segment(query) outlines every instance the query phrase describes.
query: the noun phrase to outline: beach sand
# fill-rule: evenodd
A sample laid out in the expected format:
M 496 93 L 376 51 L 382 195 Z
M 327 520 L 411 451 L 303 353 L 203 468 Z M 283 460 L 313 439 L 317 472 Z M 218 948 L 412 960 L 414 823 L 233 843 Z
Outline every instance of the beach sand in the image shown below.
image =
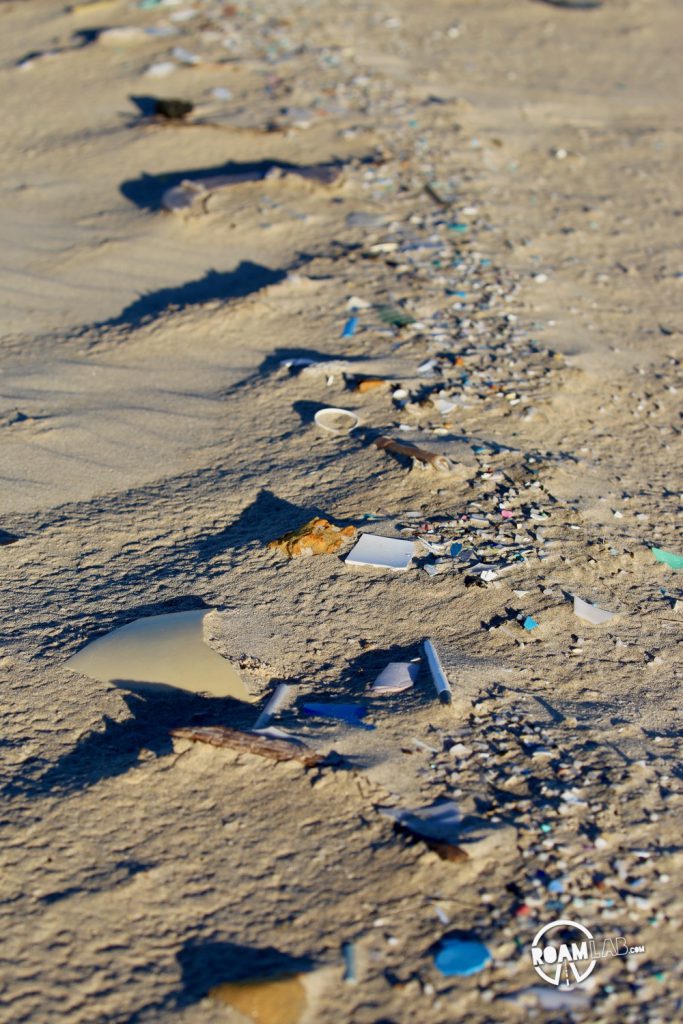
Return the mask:
M 281 972 L 303 975 L 307 1022 L 343 1024 L 541 1021 L 669 1022 L 681 1017 L 680 688 L 681 577 L 650 550 L 681 552 L 681 260 L 680 15 L 673 0 L 614 0 L 595 10 L 567 10 L 532 0 L 216 3 L 66 5 L 48 0 L 0 3 L 3 180 L 0 383 L 3 772 L 0 1021 L 36 1024 L 102 1022 L 296 1021 L 300 994 L 277 996 L 246 1018 L 213 991 L 223 983 Z M 142 617 L 206 608 L 205 641 L 243 673 L 254 702 L 82 676 L 65 665 L 86 643 Z M 344 564 L 352 540 L 333 553 L 291 559 L 268 543 L 316 516 L 386 537 L 449 536 L 484 552 L 485 571 L 436 562 L 422 544 L 406 572 Z M 622 936 L 645 953 L 601 960 L 578 989 L 549 986 L 533 970 L 530 948 L 538 929 L 558 918 L 582 923 L 595 937 Z M 292 684 L 291 700 L 275 721 L 327 758 L 321 767 L 274 761 L 171 736 L 172 728 L 220 725 L 249 730 L 277 682 Z M 394 826 L 381 809 L 418 808 L 448 797 L 481 831 L 450 860 Z M 470 976 L 445 977 L 434 963 L 434 944 L 454 929 L 485 942 L 492 962 Z M 225 174 L 247 178 L 200 196 L 186 212 L 163 209 L 164 192 L 183 181 Z M 386 664 L 422 658 L 414 687 L 376 698 L 367 691 Z M 448 456 L 454 468 L 443 474 L 377 448 L 381 434 Z M 451 706 L 439 703 L 422 652 L 428 636 L 441 652 L 455 695 Z M 365 729 L 304 714 L 305 702 L 366 705 Z M 316 427 L 313 414 L 325 405 L 353 410 L 361 426 L 340 437 Z M 149 115 L 152 97 L 188 99 L 195 108 L 182 122 Z M 616 613 L 601 626 L 573 614 L 573 595 Z M 329 184 L 292 171 L 333 165 Z

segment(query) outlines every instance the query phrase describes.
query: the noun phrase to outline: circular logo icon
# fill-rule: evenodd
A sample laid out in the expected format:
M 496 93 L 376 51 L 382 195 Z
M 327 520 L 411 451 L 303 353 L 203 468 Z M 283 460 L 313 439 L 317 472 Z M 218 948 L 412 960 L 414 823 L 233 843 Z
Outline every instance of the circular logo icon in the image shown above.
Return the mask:
M 564 984 L 569 987 L 584 981 L 592 972 L 596 964 L 594 944 L 592 933 L 584 926 L 568 919 L 558 919 L 541 928 L 534 938 L 531 950 L 534 969 L 545 982 L 558 986 Z

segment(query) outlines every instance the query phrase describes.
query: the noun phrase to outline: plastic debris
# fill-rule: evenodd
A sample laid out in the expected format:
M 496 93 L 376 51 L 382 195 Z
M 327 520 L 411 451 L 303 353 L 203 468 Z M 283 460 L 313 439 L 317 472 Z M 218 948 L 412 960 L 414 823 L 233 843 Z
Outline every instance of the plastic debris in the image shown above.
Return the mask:
M 287 701 L 292 689 L 291 685 L 281 683 L 276 688 L 274 692 L 266 704 L 253 727 L 255 731 L 262 730 L 268 727 L 274 716 L 280 711 Z
M 368 708 L 364 705 L 306 702 L 301 705 L 301 709 L 304 714 L 314 717 L 319 717 L 335 719 L 357 727 L 369 730 L 373 730 L 376 726 L 363 722 L 363 718 L 368 714 Z
M 399 693 L 412 687 L 419 673 L 419 665 L 414 663 L 388 663 L 371 686 L 372 695 L 381 695 Z
M 604 610 L 581 599 L 574 595 L 573 602 L 573 610 L 575 615 L 584 621 L 596 625 L 603 624 L 613 618 L 616 613 Z
M 591 998 L 590 992 L 586 992 L 579 988 L 567 988 L 563 986 L 554 987 L 538 985 L 524 989 L 503 998 L 510 1001 L 541 1008 L 545 1010 L 566 1011 L 586 1009 L 590 1006 Z
M 255 1024 L 299 1024 L 307 1008 L 307 994 L 300 973 L 288 976 L 260 979 L 247 979 L 234 982 L 225 982 L 210 990 L 209 995 L 214 1001 L 228 1005 L 238 1012 L 241 1017 L 251 1021 Z
M 336 180 L 341 172 L 340 165 L 314 165 L 306 167 L 290 167 L 274 164 L 269 168 L 263 168 L 210 177 L 187 179 L 165 191 L 162 196 L 161 202 L 163 207 L 171 213 L 189 209 L 198 200 L 204 200 L 221 189 L 243 183 L 277 179 L 293 176 L 322 185 L 330 185 Z
M 233 97 L 233 93 L 229 88 L 222 86 L 216 86 L 210 90 L 210 95 L 212 99 L 223 101 L 230 101 Z
M 683 569 L 683 556 L 666 550 L 655 547 L 652 547 L 651 550 L 654 557 L 658 562 L 665 564 L 670 568 L 675 570 L 679 570 Z
M 357 959 L 357 951 L 355 942 L 345 942 L 342 946 L 342 952 L 344 963 L 344 971 L 343 980 L 348 984 L 356 984 L 358 980 Z
M 298 736 L 286 730 L 273 725 L 269 725 L 264 728 L 257 728 L 254 726 L 251 731 L 256 734 L 270 739 L 283 740 L 289 743 L 305 747 L 306 743 Z
M 314 418 L 316 425 L 327 432 L 339 435 L 344 435 L 349 433 L 359 425 L 359 417 L 354 413 L 346 409 L 335 407 L 327 407 L 317 411 Z
M 122 26 L 104 29 L 97 35 L 97 41 L 99 44 L 117 46 L 143 42 L 149 39 L 148 33 L 142 28 L 135 26 Z
M 258 161 L 274 138 L 256 140 L 255 147 L 229 144 L 242 120 L 270 128 L 278 119 L 288 126 L 305 127 L 316 122 L 321 125 L 324 146 L 334 146 L 336 152 L 355 153 L 349 171 L 349 187 L 337 208 L 308 195 L 309 190 L 291 181 L 292 172 L 276 168 L 269 184 L 259 176 L 225 180 L 226 187 L 241 181 L 254 183 L 240 188 L 232 206 L 214 219 L 209 234 L 215 237 L 189 239 L 194 250 L 201 241 L 209 245 L 208 261 L 220 238 L 226 238 L 235 221 L 237 243 L 247 237 L 248 245 L 260 247 L 264 261 L 279 259 L 284 264 L 294 250 L 311 255 L 311 303 L 306 303 L 308 312 L 301 320 L 300 303 L 286 301 L 278 308 L 280 293 L 264 304 L 255 302 L 254 317 L 263 316 L 263 337 L 270 337 L 274 344 L 293 347 L 273 350 L 273 360 L 290 351 L 302 352 L 321 341 L 317 360 L 292 358 L 285 365 L 311 367 L 304 380 L 288 381 L 298 405 L 320 410 L 315 416 L 316 429 L 290 439 L 279 431 L 269 452 L 268 471 L 275 463 L 271 453 L 285 451 L 280 464 L 286 471 L 288 465 L 300 465 L 301 449 L 311 442 L 310 488 L 295 487 L 287 495 L 293 502 L 303 502 L 303 492 L 314 498 L 332 491 L 348 503 L 342 506 L 354 522 L 381 520 L 362 529 L 382 529 L 408 544 L 418 540 L 419 561 L 427 574 L 440 577 L 428 582 L 421 573 L 399 580 L 349 578 L 349 571 L 340 576 L 338 561 L 286 566 L 284 556 L 268 558 L 262 586 L 241 591 L 258 605 L 263 597 L 274 616 L 282 613 L 278 628 L 287 637 L 291 627 L 303 627 L 292 646 L 293 657 L 302 655 L 306 631 L 305 617 L 324 618 L 331 647 L 321 654 L 318 648 L 307 650 L 303 666 L 306 689 L 315 685 L 321 699 L 358 700 L 358 695 L 335 690 L 336 697 L 324 691 L 323 680 L 333 677 L 340 664 L 363 659 L 368 646 L 406 641 L 402 621 L 375 627 L 367 616 L 367 610 L 385 612 L 385 618 L 396 610 L 397 586 L 405 592 L 415 616 L 423 612 L 426 623 L 435 608 L 442 624 L 448 619 L 455 638 L 461 605 L 488 619 L 495 605 L 497 609 L 510 603 L 503 573 L 514 573 L 518 609 L 537 599 L 538 592 L 551 594 L 546 600 L 551 605 L 559 587 L 571 577 L 577 590 L 593 579 L 604 579 L 614 572 L 634 607 L 649 607 L 652 590 L 638 561 L 631 561 L 632 531 L 615 529 L 611 520 L 597 522 L 597 515 L 584 515 L 583 503 L 561 498 L 569 492 L 564 480 L 564 473 L 575 480 L 592 460 L 594 454 L 601 462 L 611 429 L 612 435 L 623 418 L 609 416 L 610 406 L 605 405 L 604 428 L 594 453 L 587 435 L 586 459 L 574 459 L 569 450 L 558 451 L 578 439 L 583 423 L 565 437 L 557 430 L 558 404 L 555 401 L 561 359 L 546 348 L 563 335 L 542 321 L 529 326 L 528 316 L 542 317 L 542 311 L 533 314 L 533 295 L 529 301 L 529 278 L 539 283 L 548 277 L 534 272 L 541 257 L 528 256 L 544 247 L 535 244 L 532 231 L 542 225 L 544 204 L 551 203 L 547 187 L 531 197 L 541 207 L 511 234 L 497 220 L 496 202 L 484 204 L 478 228 L 475 209 L 465 206 L 473 175 L 507 167 L 511 175 L 517 164 L 513 133 L 511 148 L 506 135 L 505 142 L 482 136 L 481 141 L 471 137 L 471 117 L 452 89 L 435 74 L 431 83 L 405 81 L 398 88 L 394 65 L 407 51 L 405 38 L 390 39 L 396 19 L 379 9 L 376 27 L 395 58 L 390 68 L 382 62 L 368 65 L 363 47 L 359 55 L 351 38 L 349 46 L 334 46 L 335 33 L 329 24 L 303 7 L 281 19 L 282 11 L 263 11 L 257 5 L 187 3 L 187 0 L 133 0 L 133 5 L 158 15 L 159 25 L 182 24 L 182 42 L 212 69 L 211 73 L 177 66 L 187 58 L 188 51 L 176 50 L 176 60 L 154 64 L 145 80 L 149 87 L 141 91 L 164 91 L 162 76 L 181 73 L 183 82 L 190 82 L 189 94 L 207 96 L 209 80 L 224 81 L 227 76 L 234 91 L 214 89 L 212 99 L 225 101 L 221 114 L 225 131 L 211 134 L 206 127 L 220 127 L 217 123 L 186 130 L 189 154 L 177 153 L 172 144 L 179 128 L 165 131 L 151 129 L 148 141 L 152 145 L 148 170 L 155 173 L 156 183 L 170 170 L 165 187 L 180 180 L 180 174 L 172 172 L 186 166 L 185 176 L 221 174 L 224 168 L 207 169 L 220 160 Z M 553 658 L 563 653 L 564 639 L 545 621 L 541 625 L 543 639 L 548 639 L 549 684 L 544 688 L 524 685 L 508 687 L 497 683 L 501 677 L 494 672 L 493 686 L 479 697 L 472 715 L 460 721 L 451 715 L 434 715 L 430 726 L 423 715 L 412 715 L 403 732 L 402 748 L 411 751 L 400 761 L 400 770 L 389 761 L 394 777 L 411 771 L 404 781 L 409 792 L 414 793 L 417 787 L 431 800 L 435 792 L 452 791 L 451 787 L 459 787 L 464 807 L 477 803 L 489 823 L 509 811 L 524 831 L 521 846 L 511 843 L 516 863 L 509 873 L 496 870 L 482 884 L 467 891 L 474 901 L 465 911 L 468 923 L 457 919 L 464 914 L 458 884 L 441 884 L 442 875 L 437 871 L 428 892 L 435 912 L 434 900 L 443 900 L 454 924 L 449 924 L 446 912 L 433 939 L 455 926 L 473 925 L 487 939 L 496 928 L 496 942 L 492 948 L 498 957 L 499 947 L 504 970 L 516 956 L 514 942 L 520 947 L 525 934 L 531 935 L 542 923 L 563 915 L 595 924 L 599 933 L 609 931 L 608 922 L 615 912 L 612 904 L 625 903 L 642 927 L 650 912 L 652 925 L 665 911 L 666 896 L 676 880 L 661 873 L 667 867 L 657 855 L 658 832 L 650 827 L 647 836 L 632 813 L 628 822 L 620 812 L 630 802 L 625 797 L 637 796 L 638 768 L 624 770 L 620 742 L 606 734 L 602 743 L 589 743 L 564 706 L 560 713 L 554 709 L 553 681 L 572 669 Z M 326 401 L 342 400 L 343 376 L 351 386 L 354 379 L 363 400 L 363 419 L 373 439 L 379 433 L 416 441 L 405 455 L 421 468 L 416 451 L 443 450 L 435 438 L 462 436 L 477 458 L 466 485 L 455 489 L 450 478 L 440 478 L 433 471 L 422 473 L 419 481 L 398 479 L 403 475 L 394 468 L 378 485 L 376 471 L 390 466 L 389 453 L 382 458 L 373 450 L 355 451 L 351 443 L 331 436 L 346 434 L 359 423 L 350 410 L 319 409 Z M 302 980 L 295 975 L 267 978 L 256 955 L 231 963 L 232 955 L 221 951 L 221 944 L 206 951 L 210 964 L 219 955 L 218 973 L 213 976 L 216 986 L 222 979 L 240 977 L 239 971 L 257 960 L 259 975 L 212 990 L 212 996 L 224 996 L 229 1010 L 260 1024 L 291 1024 L 303 1011 L 300 991 Z M 432 1015 L 447 1018 L 454 1010 L 454 983 L 429 986 L 406 931 L 404 917 L 416 908 L 411 889 L 401 915 L 391 898 L 395 892 L 372 894 L 368 898 L 375 905 L 374 913 L 386 913 L 401 937 L 387 961 L 381 940 L 372 942 L 371 956 L 377 960 L 373 975 L 397 967 L 402 981 L 410 980 L 405 990 L 394 994 L 403 1004 L 406 1017 L 420 1017 L 419 1001 L 431 1004 Z M 482 851 L 488 839 L 474 840 L 475 829 L 469 829 L 454 803 L 399 812 L 402 826 L 429 841 L 433 850 L 440 843 L 461 851 Z M 625 474 L 616 478 L 624 489 L 621 524 L 631 517 L 658 521 L 658 530 L 673 509 L 675 515 L 675 502 L 667 489 L 665 502 L 663 483 L 672 480 L 658 472 L 653 475 L 650 496 L 639 486 L 643 474 Z M 654 393 L 654 413 L 647 379 L 637 385 L 638 397 L 632 403 L 626 400 L 626 367 L 617 365 L 603 401 L 621 401 L 635 407 L 643 390 L 646 394 L 637 413 L 655 417 L 652 427 L 662 427 L 662 444 L 669 448 L 666 428 L 674 398 L 660 405 Z M 449 20 L 463 12 L 451 11 L 438 25 L 424 24 L 426 36 L 433 35 L 433 65 L 449 61 L 450 42 L 460 35 L 481 36 L 475 14 L 466 10 L 467 27 L 455 25 Z M 417 666 L 411 663 L 376 664 L 384 668 L 372 684 L 374 673 L 369 674 L 369 694 L 396 693 L 413 683 Z M 270 699 L 239 717 L 252 721 L 261 712 L 253 727 L 263 738 L 288 740 L 285 732 L 268 724 L 282 707 L 282 691 L 289 689 L 284 683 L 269 695 Z M 548 1010 L 570 1010 L 589 1005 L 597 990 L 558 991 L 540 981 L 535 1002 Z M 434 630 L 448 674 L 453 676 L 454 699 L 460 700 L 463 688 L 479 681 L 477 671 L 450 660 L 455 651 L 442 649 L 438 637 L 448 637 L 450 632 L 425 624 L 425 634 Z M 125 76 L 169 52 L 172 43 L 153 48 L 152 40 L 142 59 L 129 62 L 126 54 L 106 54 L 120 91 Z M 525 268 L 520 294 L 515 280 L 520 276 L 494 260 L 482 258 L 482 252 L 500 253 L 504 237 L 520 238 L 522 246 L 531 245 L 514 263 Z M 283 380 L 268 377 L 271 361 L 263 364 L 262 381 L 245 393 L 264 401 L 253 404 L 258 419 L 258 409 L 280 402 L 286 395 Z M 208 180 L 182 182 L 170 208 L 199 207 L 215 193 Z M 78 619 L 79 607 L 97 591 L 99 572 L 90 572 L 98 564 L 97 552 L 84 551 L 83 602 L 68 598 L 68 620 Z M 198 987 L 207 974 L 202 945 L 190 943 L 179 963 L 191 986 Z M 641 644 L 656 648 L 654 636 L 667 601 L 674 600 L 665 594 L 651 602 L 653 613 L 642 620 Z M 559 473 L 543 474 L 547 453 L 514 450 L 497 444 L 493 437 L 511 444 L 555 445 Z M 521 645 L 528 640 L 527 652 L 534 644 L 529 634 L 540 625 L 524 611 L 506 636 Z M 670 985 L 661 997 L 651 992 L 655 979 L 663 978 L 649 969 L 635 975 L 637 989 L 642 979 L 642 1004 L 664 1003 Z M 591 220 L 591 228 L 598 229 L 603 218 L 584 217 L 579 204 L 565 204 L 567 232 L 580 230 Z M 363 355 L 378 355 L 383 351 L 411 364 L 400 372 L 389 368 L 386 372 L 363 362 Z M 302 577 L 291 600 L 277 601 L 270 584 L 280 569 L 280 584 L 288 576 Z M 668 787 L 663 785 L 662 794 L 645 779 L 640 780 L 648 813 L 666 806 Z M 478 994 L 484 1000 L 490 1000 L 493 1018 L 500 999 L 513 998 L 498 981 L 489 985 L 485 976 Z M 356 943 L 346 941 L 342 946 L 345 982 L 352 984 L 357 981 Z M 325 334 L 325 325 L 333 324 L 332 334 L 355 340 L 348 346 L 354 355 L 348 361 L 325 359 L 341 346 Z M 221 311 L 215 324 L 212 321 L 212 304 L 197 318 L 207 326 L 211 338 L 230 326 L 228 311 Z M 346 866 L 351 878 L 361 879 L 368 860 L 356 855 L 362 853 L 362 836 L 359 835 L 358 851 L 349 848 Z M 613 976 L 614 987 L 604 984 L 604 995 L 617 994 L 607 999 L 607 1013 L 614 1001 L 623 1009 L 629 981 Z M 670 771 L 673 761 L 667 761 L 671 744 L 667 730 L 655 738 L 648 760 L 664 755 L 663 771 Z M 124 192 L 143 207 L 152 189 L 152 178 L 124 185 Z M 273 909 L 271 895 L 278 896 L 278 879 L 268 881 L 256 889 L 261 893 L 264 917 Z M 652 557 L 673 569 L 683 568 L 683 557 L 653 548 Z M 455 933 L 444 937 L 443 944 L 482 945 L 478 935 Z M 365 733 L 335 727 L 334 732 L 345 732 L 357 753 L 369 745 Z M 507 649 L 509 669 L 520 673 L 529 668 L 528 657 Z M 540 878 L 542 864 L 549 872 L 559 871 L 558 861 L 567 863 L 564 896 L 559 879 Z M 156 531 L 146 538 L 152 546 L 151 568 L 164 570 L 173 560 L 155 555 Z M 481 603 L 471 591 L 460 600 L 464 586 L 496 585 L 499 601 L 493 593 L 480 595 Z M 354 800 L 345 805 L 342 792 L 321 791 L 322 801 L 332 800 L 344 812 L 353 810 Z M 558 7 L 599 7 L 598 0 L 548 0 Z M 619 656 L 605 662 L 605 679 L 618 682 Z M 591 414 L 591 394 L 582 395 L 575 411 L 579 421 L 587 409 Z M 312 818 L 301 825 L 315 832 L 330 823 L 314 820 L 321 816 L 312 808 Z M 595 822 L 610 828 L 609 841 L 599 848 Z M 470 636 L 472 653 L 477 654 L 486 646 L 486 635 Z M 652 908 L 640 914 L 638 882 L 647 897 L 652 899 Z M 540 424 L 534 432 L 517 428 L 535 413 Z M 268 538 L 296 523 L 296 517 L 276 523 Z M 343 965 L 339 963 L 339 945 L 351 929 L 337 937 L 337 963 L 333 965 L 339 983 Z M 568 172 L 573 171 L 566 149 L 553 149 L 554 158 L 565 161 Z M 361 289 L 368 300 L 349 298 L 339 311 L 339 298 Z M 187 87 L 171 76 L 166 92 L 173 95 Z M 252 318 L 248 305 L 246 311 L 238 310 L 234 336 L 239 337 L 242 317 Z M 65 24 L 49 25 L 51 39 L 63 38 Z M 290 159 L 305 159 L 306 146 L 288 149 Z M 342 131 L 331 125 L 334 106 L 340 106 Z M 196 269 L 196 251 L 182 278 L 189 281 Z M 258 424 L 265 453 L 269 419 Z M 505 635 L 489 636 L 498 653 L 506 642 Z M 518 980 L 518 984 L 531 985 L 535 976 L 527 960 L 527 977 Z M 38 591 L 34 595 L 39 606 L 45 573 L 37 573 Z M 471 964 L 462 970 L 462 963 L 444 973 L 472 974 Z M 318 685 L 310 682 L 315 678 L 315 664 L 325 659 Z M 587 602 L 576 601 L 590 609 L 591 614 L 612 616 Z M 387 565 L 387 563 L 349 558 L 350 564 Z M 529 915 L 521 930 L 510 914 Z M 400 1011 L 393 1006 L 375 1007 L 376 1015 Z M 537 155 L 542 164 L 547 136 L 541 137 Z M 189 338 L 192 321 L 184 316 L 181 328 Z M 412 694 L 391 704 L 418 704 Z M 489 831 L 491 843 L 500 842 L 505 833 Z M 298 852 L 288 844 L 276 852 L 287 856 Z M 27 565 L 27 587 L 36 578 L 32 565 Z M 453 143 L 456 122 L 463 122 L 457 146 Z M 501 885 L 510 880 L 503 907 L 500 900 Z M 580 16 L 554 12 L 562 23 Z M 206 500 L 199 496 L 211 519 L 212 495 Z M 82 6 L 89 16 L 103 1 Z M 371 1013 L 372 996 L 357 1011 Z M 633 517 L 632 506 L 642 503 L 642 517 Z M 48 549 L 56 530 L 43 531 Z M 55 622 L 49 622 L 42 633 L 55 634 Z M 662 656 L 670 649 L 666 635 L 662 636 Z M 419 586 L 432 588 L 421 603 Z M 320 583 L 319 608 L 314 611 L 316 586 Z M 50 648 L 50 636 L 40 638 L 40 647 Z M 405 512 L 406 501 L 420 510 L 412 514 Z M 291 882 L 291 872 L 286 864 L 282 881 Z M 410 568 L 410 556 L 405 566 L 388 563 L 389 569 Z M 440 825 L 444 826 L 441 837 L 428 839 L 430 829 L 438 835 Z M 672 376 L 668 382 L 673 396 L 678 382 Z M 82 79 L 74 60 L 72 80 Z M 34 187 L 26 199 L 35 202 L 39 197 Z M 486 433 L 487 437 L 465 437 L 470 431 Z M 229 283 L 221 293 L 226 299 L 233 293 Z M 463 151 L 469 145 L 481 150 L 479 155 Z M 619 840 L 627 832 L 633 840 L 626 845 Z M 596 166 L 586 166 L 587 184 Z M 277 185 L 278 176 L 288 176 L 287 185 Z M 476 102 L 478 72 L 471 90 Z M 604 848 L 619 856 L 618 867 Z M 425 180 L 427 196 L 416 194 Z M 120 21 L 128 19 L 119 0 Z M 404 514 L 405 526 L 397 524 L 395 516 Z M 126 553 L 124 568 L 137 555 Z M 650 576 L 672 578 L 657 569 Z M 594 1010 L 605 1010 L 601 995 Z M 268 514 L 268 506 L 257 505 L 256 511 Z M 607 727 L 610 709 L 601 709 Z M 247 173 L 248 162 L 233 166 Z M 472 50 L 466 38 L 457 45 Z M 178 230 L 179 224 L 166 224 L 168 231 Z M 553 174 L 559 174 L 559 165 L 552 160 Z M 233 598 L 240 599 L 239 578 Z M 640 855 L 633 844 L 640 843 L 645 848 Z M 333 468 L 328 455 L 336 448 Z M 364 592 L 359 603 L 355 584 Z M 189 54 L 191 64 L 200 60 L 195 54 Z M 254 478 L 260 486 L 263 476 L 257 472 Z M 329 582 L 319 583 L 330 569 Z M 475 51 L 473 68 L 481 64 Z M 332 290 L 321 282 L 337 282 Z M 329 303 L 337 302 L 337 318 Z M 305 239 L 304 224 L 313 232 Z M 351 999 L 357 1008 L 364 998 Z M 362 307 L 362 327 L 356 313 Z M 662 275 L 669 276 L 669 259 Z M 367 160 L 358 154 L 367 147 Z M 410 735 L 420 729 L 421 740 Z M 568 147 L 572 139 L 559 137 Z M 607 921 L 599 921 L 605 907 Z M 151 573 L 154 591 L 157 572 Z M 182 121 L 184 112 L 170 120 Z M 359 890 L 359 901 L 369 895 Z M 367 837 L 374 849 L 372 830 Z M 198 15 L 186 29 L 186 20 Z M 581 390 L 580 381 L 569 390 Z M 350 395 L 350 404 L 362 406 Z M 550 429 L 544 429 L 547 416 L 550 419 Z M 639 658 L 630 667 L 636 673 Z M 329 877 L 322 864 L 323 881 Z M 195 295 L 193 288 L 180 294 Z M 601 654 L 587 650 L 586 657 Z M 33 767 L 29 762 L 27 773 L 33 775 Z M 572 811 L 569 819 L 563 818 L 566 810 Z M 392 599 L 383 607 L 383 596 Z M 21 785 L 23 769 L 19 770 L 18 781 Z M 491 147 L 504 146 L 498 154 Z M 26 442 L 34 440 L 27 430 Z M 368 212 L 347 213 L 362 208 Z M 393 304 L 382 308 L 382 300 Z M 352 542 L 340 550 L 345 554 Z M 365 800 L 368 790 L 360 788 Z M 652 869 L 640 872 L 644 864 Z M 548 126 L 557 135 L 557 126 Z M 627 567 L 619 576 L 619 566 Z M 268 849 L 262 851 L 272 861 Z M 373 509 L 363 515 L 360 509 Z M 327 845 L 321 831 L 321 844 Z M 362 369 L 366 376 L 355 376 Z M 227 142 L 221 147 L 220 136 Z
M 408 326 L 415 322 L 415 318 L 410 314 L 392 307 L 381 307 L 378 311 L 380 318 L 384 323 L 401 328 Z
M 236 668 L 204 642 L 203 622 L 208 612 L 204 609 L 141 618 L 93 641 L 66 662 L 66 667 L 99 680 L 114 682 L 120 681 L 145 687 L 164 685 L 198 693 L 205 693 L 247 701 L 251 699 L 245 684 Z
M 149 66 L 144 73 L 146 77 L 157 78 L 161 78 L 166 77 L 177 69 L 177 65 L 171 61 L 163 61 L 161 62 L 157 62 Z
M 354 386 L 354 390 L 361 394 L 378 388 L 387 386 L 388 382 L 383 378 L 371 377 L 373 378 L 357 378 Z
M 178 46 L 173 48 L 172 52 L 172 56 L 182 64 L 192 66 L 196 66 L 202 63 L 202 59 L 199 55 L 187 50 L 183 47 Z
M 350 227 L 362 227 L 369 228 L 382 226 L 386 222 L 386 218 L 383 214 L 378 214 L 365 211 L 353 211 L 348 214 L 346 218 L 346 224 Z
M 420 839 L 443 860 L 459 862 L 469 859 L 482 868 L 492 860 L 500 863 L 515 856 L 517 845 L 517 831 L 514 826 L 473 816 L 462 816 L 456 804 L 448 799 L 440 798 L 430 805 L 414 810 L 389 808 L 380 810 L 383 815 L 391 818 L 397 828 Z M 415 747 L 435 753 L 426 745 L 414 740 Z M 466 758 L 472 755 L 470 751 L 462 756 Z M 464 745 L 455 744 L 452 750 Z
M 281 537 L 268 543 L 268 548 L 279 549 L 291 558 L 335 553 L 350 539 L 354 538 L 357 532 L 354 526 L 339 527 L 320 517 L 314 517 L 302 526 L 286 533 Z
M 458 807 L 453 801 L 446 799 L 436 801 L 432 804 L 412 811 L 392 808 L 382 809 L 381 813 L 385 816 L 391 818 L 397 826 L 421 838 L 447 843 L 456 843 L 458 838 L 463 817 Z
M 492 960 L 491 953 L 483 942 L 471 933 L 455 931 L 444 935 L 434 948 L 434 962 L 439 971 L 446 976 L 469 976 L 479 972 Z
M 414 545 L 411 541 L 382 537 L 377 535 L 364 533 L 346 558 L 345 563 L 350 565 L 369 566 L 380 568 L 388 568 L 395 571 L 404 571 L 408 569 L 414 556 Z
M 439 699 L 442 704 L 450 704 L 452 701 L 452 690 L 449 682 L 433 643 L 430 639 L 426 639 L 423 644 L 425 654 L 436 690 Z
M 358 323 L 358 316 L 350 316 L 347 320 L 342 331 L 341 337 L 346 338 L 352 337 L 355 333 Z
M 443 415 L 447 415 L 455 409 L 457 408 L 457 402 L 448 400 L 443 398 L 439 398 L 435 400 L 431 399 L 436 409 Z

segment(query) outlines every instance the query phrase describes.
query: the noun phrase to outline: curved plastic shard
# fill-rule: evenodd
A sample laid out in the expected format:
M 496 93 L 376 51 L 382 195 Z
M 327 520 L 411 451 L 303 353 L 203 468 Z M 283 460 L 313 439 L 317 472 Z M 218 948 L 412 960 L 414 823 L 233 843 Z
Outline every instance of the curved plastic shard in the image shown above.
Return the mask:
M 675 570 L 679 570 L 683 569 L 683 556 L 666 550 L 655 547 L 652 547 L 651 551 L 656 561 L 660 562 Z
M 444 936 L 437 944 L 434 951 L 434 963 L 441 973 L 447 976 L 469 976 L 482 970 L 492 959 L 491 953 L 483 942 L 471 933 L 459 932 L 453 932 Z
M 230 697 L 244 701 L 252 700 L 244 682 L 234 667 L 204 642 L 203 622 L 208 612 L 203 609 L 142 618 L 118 629 L 90 643 L 66 662 L 66 667 L 101 681 L 128 683 L 151 687 L 168 686 L 195 693 L 207 693 L 217 697 Z
M 573 602 L 574 600 L 573 610 L 575 615 L 585 621 L 594 625 L 600 625 L 612 619 L 616 613 L 602 609 L 579 598 L 574 595 Z

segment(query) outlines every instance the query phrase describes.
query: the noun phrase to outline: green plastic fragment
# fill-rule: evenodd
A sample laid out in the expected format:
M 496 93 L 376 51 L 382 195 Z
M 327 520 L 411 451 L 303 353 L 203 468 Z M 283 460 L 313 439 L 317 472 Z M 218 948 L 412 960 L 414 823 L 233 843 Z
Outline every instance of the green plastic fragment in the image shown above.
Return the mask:
M 651 550 L 654 557 L 657 561 L 665 564 L 675 570 L 683 569 L 683 555 L 678 554 L 654 547 L 652 547 Z
M 404 327 L 415 322 L 415 318 L 411 315 L 401 310 L 388 306 L 379 307 L 378 313 L 382 321 L 393 326 Z

